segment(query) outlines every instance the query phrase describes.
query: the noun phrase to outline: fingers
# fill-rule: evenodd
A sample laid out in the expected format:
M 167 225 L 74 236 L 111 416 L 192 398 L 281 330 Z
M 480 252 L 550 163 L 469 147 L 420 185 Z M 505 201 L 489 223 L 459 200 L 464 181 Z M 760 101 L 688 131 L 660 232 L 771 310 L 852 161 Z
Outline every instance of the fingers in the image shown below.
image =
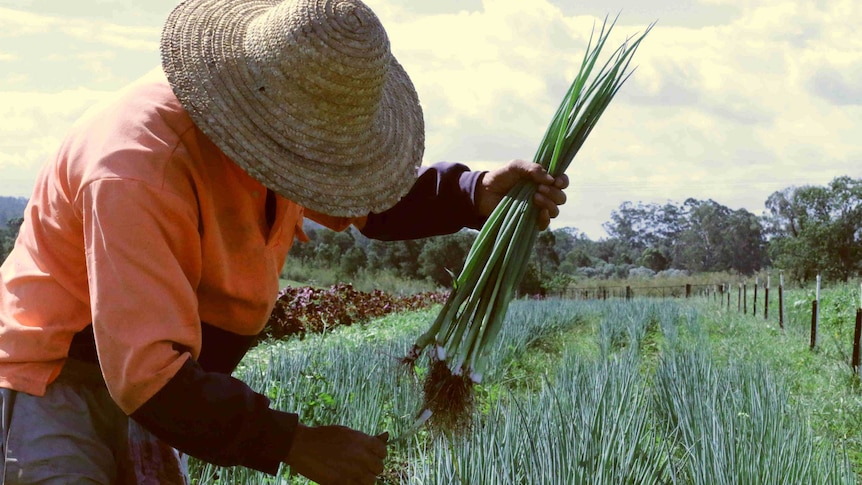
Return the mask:
M 564 175 L 557 178 L 552 185 L 539 185 L 534 196 L 534 202 L 539 209 L 538 220 L 538 228 L 542 230 L 546 229 L 550 224 L 550 220 L 557 217 L 560 213 L 559 206 L 565 203 L 567 199 L 566 195 L 563 191 L 568 185 L 568 178 Z
M 512 168 L 523 176 L 530 178 L 534 182 L 540 185 L 550 185 L 555 182 L 554 178 L 549 174 L 539 164 L 519 159 L 517 159 L 510 162 L 509 163 Z
M 567 175 L 564 174 L 556 178 L 554 182 L 554 186 L 562 190 L 568 188 L 569 184 L 569 179 Z
M 476 197 L 478 212 L 486 216 L 490 214 L 505 194 L 509 192 L 516 183 L 523 180 L 529 180 L 537 184 L 537 190 L 534 201 L 539 209 L 538 221 L 540 229 L 547 228 L 551 219 L 560 215 L 559 206 L 566 202 L 566 196 L 563 191 L 569 186 L 569 178 L 564 174 L 556 178 L 552 176 L 539 164 L 519 159 L 511 161 L 504 166 L 485 174 L 480 180 L 481 190 L 477 190 Z
M 382 459 L 375 459 L 366 462 L 366 475 L 370 474 L 370 476 L 374 477 L 378 476 L 383 473 L 385 467 Z
M 374 437 L 371 441 L 368 446 L 370 451 L 377 457 L 381 459 L 385 459 L 388 453 L 387 447 L 389 435 L 387 431 L 381 434 Z
M 374 485 L 377 481 L 377 475 L 366 474 L 366 475 L 355 477 L 348 482 L 346 482 L 350 485 Z M 339 483 L 345 483 L 344 481 Z
M 381 441 L 385 444 L 388 444 L 389 434 L 388 432 L 384 432 L 374 437 Z
M 566 202 L 567 198 L 565 194 L 561 189 L 551 186 L 544 185 L 539 187 L 534 196 L 534 202 L 539 209 L 543 211 L 547 211 L 550 218 L 556 218 L 559 214 L 559 206 L 564 204 Z
M 545 206 L 554 205 L 558 206 L 564 204 L 567 199 L 565 192 L 560 188 L 555 185 L 540 185 L 537 189 L 537 198 L 536 203 L 543 207 Z
M 367 470 L 372 473 L 375 477 L 381 474 L 384 470 L 384 465 L 383 461 L 387 456 L 388 453 L 387 446 L 389 436 L 387 431 L 376 436 L 370 438 L 367 444 L 367 450 L 370 456 L 366 458 L 366 462 Z
M 509 163 L 514 170 L 522 174 L 527 176 L 540 186 L 545 185 L 551 185 L 560 189 L 566 189 L 569 184 L 569 180 L 568 176 L 564 174 L 554 178 L 543 168 L 539 164 L 525 161 L 517 158 Z
M 550 224 L 550 220 L 551 218 L 547 210 L 540 210 L 538 217 L 538 229 L 541 231 L 545 230 Z

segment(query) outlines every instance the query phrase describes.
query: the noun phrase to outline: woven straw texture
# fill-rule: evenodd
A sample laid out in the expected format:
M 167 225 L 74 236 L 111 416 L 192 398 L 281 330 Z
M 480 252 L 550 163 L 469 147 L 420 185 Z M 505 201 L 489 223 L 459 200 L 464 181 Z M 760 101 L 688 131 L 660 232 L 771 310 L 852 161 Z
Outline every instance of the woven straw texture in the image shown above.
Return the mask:
M 175 7 L 164 27 L 161 44 L 162 65 L 173 90 L 198 127 L 247 173 L 277 193 L 315 211 L 336 216 L 354 216 L 386 210 L 398 201 L 414 183 L 424 150 L 424 120 L 412 81 L 390 52 L 388 37 L 377 16 L 359 0 L 188 0 Z

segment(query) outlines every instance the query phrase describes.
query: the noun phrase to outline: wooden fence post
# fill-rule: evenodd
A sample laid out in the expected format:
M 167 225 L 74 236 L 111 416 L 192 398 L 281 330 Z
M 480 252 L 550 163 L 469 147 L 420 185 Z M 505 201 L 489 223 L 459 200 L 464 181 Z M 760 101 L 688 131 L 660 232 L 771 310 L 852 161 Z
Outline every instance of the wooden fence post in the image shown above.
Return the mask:
M 740 312 L 742 307 L 742 284 L 738 282 L 738 288 L 737 311 Z
M 814 317 L 815 319 L 815 323 L 819 328 L 820 317 L 819 319 L 820 307 L 819 299 L 820 301 L 821 280 L 821 276 L 819 273 L 816 277 L 816 289 L 815 298 L 817 302 L 817 310 Z
M 690 298 L 691 294 L 691 284 L 689 283 L 685 285 L 685 296 L 686 298 Z
M 769 296 L 770 278 L 768 275 L 766 285 L 764 291 L 764 319 L 768 319 Z
M 855 326 L 853 350 L 852 359 L 852 363 L 851 363 L 854 374 L 858 375 L 860 360 L 860 334 L 862 334 L 862 308 L 858 308 L 856 312 Z
M 852 361 L 853 372 L 858 376 L 860 361 L 860 334 L 862 334 L 862 283 L 860 283 L 860 303 L 856 313 L 855 327 L 853 352 Z
M 818 306 L 818 302 L 816 299 L 812 301 L 811 326 L 810 335 L 810 350 L 812 350 L 816 347 L 817 337 L 817 318 Z
M 779 278 L 780 276 L 779 283 L 779 327 L 784 330 L 784 316 L 783 293 L 783 273 L 780 273 Z
M 759 283 L 759 279 L 757 276 L 756 278 L 753 296 L 753 315 L 756 315 L 757 311 L 757 295 Z
M 742 283 L 743 303 L 743 311 L 744 315 L 747 315 L 747 287 L 746 283 Z

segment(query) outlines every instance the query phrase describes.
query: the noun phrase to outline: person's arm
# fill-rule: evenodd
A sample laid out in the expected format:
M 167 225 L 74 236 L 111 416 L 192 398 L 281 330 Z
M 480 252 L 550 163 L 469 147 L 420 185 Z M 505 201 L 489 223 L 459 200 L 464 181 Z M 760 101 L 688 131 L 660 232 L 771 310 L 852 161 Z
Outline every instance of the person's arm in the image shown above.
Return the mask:
M 181 451 L 211 463 L 226 466 L 240 465 L 275 475 L 282 462 L 288 464 L 295 471 L 323 483 L 350 483 L 357 478 L 368 484 L 381 469 L 386 452 L 384 440 L 341 426 L 306 427 L 300 424 L 296 414 L 269 409 L 270 399 L 224 372 L 208 372 L 194 359 L 211 360 L 201 348 L 202 328 L 198 313 L 196 292 L 203 264 L 195 205 L 172 193 L 138 181 L 104 180 L 90 184 L 81 193 L 81 207 L 93 319 L 93 330 L 100 364 L 110 393 L 121 409 L 163 441 Z M 235 338 L 234 346 L 243 346 L 243 340 Z
M 222 373 L 204 371 L 194 359 L 200 355 L 202 335 L 196 292 L 203 264 L 196 206 L 179 195 L 144 183 L 126 180 L 100 180 L 82 189 L 81 206 L 95 341 L 99 352 L 99 361 L 108 387 L 121 409 L 158 437 L 183 452 L 219 465 L 241 465 L 273 474 L 290 451 L 298 416 L 269 409 L 269 400 L 240 381 Z
M 398 240 L 413 239 L 453 233 L 465 227 L 476 229 L 480 228 L 486 217 L 478 212 L 475 201 L 476 186 L 484 172 L 470 171 L 468 167 L 462 164 L 446 162 L 440 162 L 433 165 L 421 167 L 418 178 L 409 192 L 391 208 L 381 213 L 370 213 L 359 230 L 367 237 L 380 240 Z
M 539 229 L 545 229 L 551 220 L 559 214 L 559 206 L 565 203 L 566 198 L 563 191 L 568 185 L 568 178 L 564 175 L 556 179 L 552 177 L 538 164 L 521 160 L 514 160 L 492 171 L 471 171 L 463 164 L 444 162 L 421 168 L 419 177 L 407 195 L 391 208 L 379 214 L 372 213 L 356 225 L 364 235 L 370 238 L 384 240 L 404 240 L 453 233 L 465 227 L 479 229 L 504 196 L 520 181 L 529 180 L 539 187 L 533 200 L 539 208 Z
M 268 398 L 251 390 L 246 384 L 226 374 L 204 371 L 193 359 L 188 359 L 178 371 L 161 389 L 130 415 L 156 436 L 180 451 L 213 464 L 224 466 L 240 465 L 275 475 L 281 462 L 286 461 L 291 448 L 298 421 L 298 415 L 270 409 Z

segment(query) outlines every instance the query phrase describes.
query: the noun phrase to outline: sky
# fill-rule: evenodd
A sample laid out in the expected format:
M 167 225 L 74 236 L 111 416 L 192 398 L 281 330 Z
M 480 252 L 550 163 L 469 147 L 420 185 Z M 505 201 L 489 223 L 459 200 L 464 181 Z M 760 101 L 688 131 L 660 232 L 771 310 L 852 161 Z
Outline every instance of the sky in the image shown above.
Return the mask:
M 571 181 L 567 202 L 551 228 L 575 227 L 595 241 L 608 236 L 603 226 L 623 202 L 658 204 L 711 199 L 728 207 L 762 215 L 768 195 L 791 186 L 825 185 L 838 176 L 862 177 L 862 41 L 855 28 L 862 23 L 862 1 L 844 0 L 367 0 L 389 34 L 392 52 L 410 75 L 422 104 L 426 126 L 425 165 L 441 160 L 462 162 L 475 169 L 493 169 L 514 158 L 530 160 L 580 64 L 592 29 L 607 16 L 619 16 L 607 51 L 658 21 L 634 56 L 635 69 L 567 170 Z M 59 146 L 66 131 L 85 110 L 159 64 L 158 43 L 163 20 L 176 4 L 176 0 L 0 0 L 0 195 L 28 197 L 39 168 Z

